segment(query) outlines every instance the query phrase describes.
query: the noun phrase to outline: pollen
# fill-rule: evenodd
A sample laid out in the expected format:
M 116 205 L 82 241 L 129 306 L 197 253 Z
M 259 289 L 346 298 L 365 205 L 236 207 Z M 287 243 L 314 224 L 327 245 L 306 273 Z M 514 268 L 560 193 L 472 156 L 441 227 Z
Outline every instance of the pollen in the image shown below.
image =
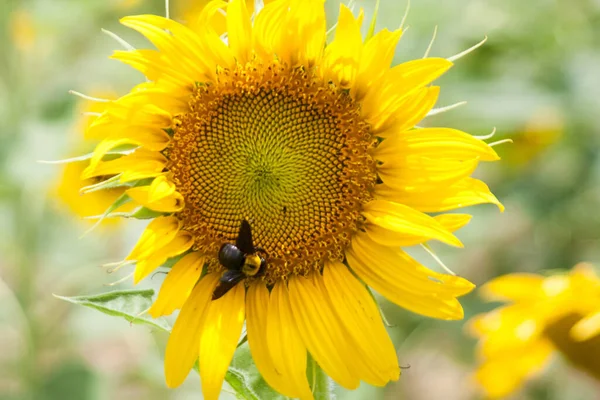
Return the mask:
M 326 260 L 343 260 L 345 249 L 362 222 L 361 206 L 373 198 L 373 191 L 377 178 L 375 161 L 370 154 L 376 143 L 369 126 L 361 117 L 359 105 L 350 97 L 349 92 L 321 79 L 314 71 L 275 62 L 268 65 L 253 63 L 238 66 L 234 70 L 220 69 L 216 83 L 197 84 L 189 102 L 189 112 L 177 115 L 174 122 L 172 143 L 166 152 L 173 181 L 185 200 L 185 208 L 179 215 L 185 229 L 195 237 L 195 250 L 215 256 L 223 243 L 235 243 L 241 219 L 248 220 L 252 229 L 254 245 L 265 250 L 267 257 L 267 272 L 261 277 L 271 284 L 292 274 L 303 275 L 321 268 Z M 221 268 L 214 261 L 210 269 Z

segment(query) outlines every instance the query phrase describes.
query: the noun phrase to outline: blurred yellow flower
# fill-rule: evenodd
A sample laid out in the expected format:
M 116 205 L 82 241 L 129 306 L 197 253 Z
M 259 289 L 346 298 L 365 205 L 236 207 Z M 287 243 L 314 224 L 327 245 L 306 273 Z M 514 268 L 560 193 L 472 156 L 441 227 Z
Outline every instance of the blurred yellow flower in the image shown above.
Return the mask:
M 24 53 L 32 50 L 35 43 L 36 35 L 36 31 L 33 19 L 30 13 L 22 9 L 16 9 L 11 13 L 9 21 L 9 31 L 10 37 L 16 49 Z
M 519 170 L 527 166 L 548 148 L 557 142 L 563 137 L 564 131 L 564 118 L 561 110 L 555 108 L 548 107 L 541 108 L 533 112 L 526 124 L 519 130 L 509 136 L 513 141 L 513 146 L 506 146 L 503 151 L 503 158 L 504 164 Z
M 82 179 L 83 172 L 89 165 L 89 159 L 70 162 L 63 166 L 60 176 L 53 190 L 60 200 L 69 207 L 71 211 L 81 218 L 85 217 L 101 215 L 121 196 L 125 193 L 126 189 L 122 187 L 89 192 L 84 194 L 81 190 L 86 187 L 98 183 L 103 180 L 96 177 Z M 98 115 L 106 109 L 108 103 L 88 100 L 80 101 L 76 114 L 79 115 L 74 124 L 74 130 L 78 132 L 86 132 Z M 117 97 L 115 93 L 108 91 L 92 91 L 93 95 L 99 98 L 109 99 Z M 131 211 L 136 204 L 128 203 L 114 211 L 124 212 Z M 102 225 L 113 225 L 122 221 L 116 218 L 107 218 L 102 221 Z M 74 152 L 86 146 L 78 140 Z M 89 219 L 89 223 L 95 223 L 95 220 Z M 84 137 L 87 137 L 87 132 Z
M 489 282 L 479 290 L 481 295 L 489 301 L 500 301 L 510 303 L 485 314 L 476 315 L 467 325 L 469 332 L 480 340 L 477 352 L 481 363 L 475 375 L 477 381 L 490 398 L 501 398 L 514 392 L 529 378 L 539 373 L 548 362 L 552 353 L 557 350 L 578 366 L 600 380 L 600 282 L 591 265 L 582 263 L 575 266 L 569 274 L 558 274 L 547 277 L 534 274 L 515 273 L 499 277 Z
M 390 67 L 402 29 L 362 35 L 363 12 L 356 16 L 342 4 L 334 39 L 327 44 L 324 0 L 283 0 L 268 2 L 253 17 L 244 0 L 210 1 L 189 26 L 154 15 L 129 16 L 120 22 L 146 36 L 158 49 L 116 51 L 112 57 L 141 71 L 149 79 L 110 104 L 87 130 L 89 138 L 101 138 L 83 178 L 117 177 L 121 183 L 143 182 L 127 192 L 132 199 L 160 215 L 152 220 L 125 261 L 136 263 L 133 282 L 137 283 L 170 258 L 181 257 L 171 269 L 149 314 L 157 318 L 181 308 L 166 349 L 165 372 L 168 387 L 180 386 L 197 360 L 205 399 L 217 398 L 246 321 L 248 342 L 257 367 L 269 385 L 286 396 L 305 399 L 313 397 L 306 374 L 308 353 L 336 383 L 353 390 L 363 381 L 380 387 L 399 378 L 400 370 L 394 348 L 366 284 L 396 304 L 423 315 L 448 320 L 462 319 L 464 311 L 457 299 L 475 287 L 465 279 L 432 271 L 413 259 L 400 248 L 437 240 L 453 246 L 463 246 L 453 233 L 470 221 L 470 215 L 443 212 L 475 204 L 490 203 L 503 207 L 482 181 L 470 177 L 479 162 L 499 160 L 494 150 L 484 142 L 461 131 L 447 128 L 412 129 L 434 108 L 440 88 L 430 84 L 454 65 L 449 59 L 428 57 Z M 108 151 L 122 145 L 137 146 L 135 152 L 107 160 Z M 235 244 L 242 253 L 225 258 L 223 246 Z M 215 18 L 221 18 L 226 37 L 215 26 Z M 244 231 L 244 219 L 252 226 Z
M 63 169 L 56 189 L 59 197 L 70 209 L 74 213 L 80 217 L 96 216 L 102 214 L 125 192 L 125 188 L 117 188 L 100 190 L 84 194 L 81 193 L 81 189 L 85 187 L 100 182 L 96 179 L 91 179 L 81 180 L 81 174 L 89 163 L 89 161 L 83 161 L 71 162 L 65 165 Z M 116 218 L 107 218 L 102 221 L 102 224 L 114 224 L 122 221 Z M 132 207 L 130 203 L 114 211 L 130 211 Z M 93 224 L 96 220 L 89 220 Z

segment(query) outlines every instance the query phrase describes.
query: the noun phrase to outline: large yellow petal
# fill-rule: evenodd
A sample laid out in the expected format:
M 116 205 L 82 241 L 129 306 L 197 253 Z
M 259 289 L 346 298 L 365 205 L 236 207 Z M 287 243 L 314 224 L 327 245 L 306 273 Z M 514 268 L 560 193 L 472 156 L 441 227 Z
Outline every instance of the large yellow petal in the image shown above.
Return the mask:
M 254 26 L 259 52 L 265 57 L 277 56 L 277 58 L 291 66 L 303 65 L 308 68 L 316 65 L 321 60 L 325 46 L 326 24 L 324 5 L 324 0 L 280 0 L 267 4 L 257 16 L 255 20 Z
M 141 186 L 128 189 L 126 192 L 135 202 L 149 209 L 160 212 L 177 212 L 182 210 L 184 206 L 184 200 L 182 195 L 176 191 L 176 187 L 174 183 L 170 182 L 164 175 L 155 178 L 149 186 Z
M 171 268 L 162 284 L 157 298 L 148 312 L 154 319 L 165 315 L 169 315 L 175 310 L 181 308 L 188 298 L 197 281 L 200 277 L 204 265 L 205 257 L 196 252 L 193 252 L 186 255 Z
M 129 50 L 131 51 L 118 50 L 114 51 L 110 58 L 117 60 L 139 71 L 148 79 L 155 82 L 166 82 L 184 88 L 191 92 L 193 88 L 194 82 L 193 78 L 190 79 L 185 73 L 173 66 L 167 56 L 156 50 L 151 50 L 144 49 L 140 50 Z
M 360 359 L 376 370 L 375 374 L 378 379 L 366 382 L 376 385 L 384 385 L 390 380 L 398 380 L 400 373 L 396 353 L 392 342 L 386 331 L 378 309 L 372 297 L 366 289 L 350 272 L 344 264 L 338 262 L 334 263 L 326 263 L 323 272 L 323 281 L 326 292 L 336 314 L 344 326 L 346 331 L 352 338 L 360 354 Z
M 427 86 L 416 91 L 411 95 L 404 98 L 398 105 L 394 114 L 388 118 L 380 120 L 376 125 L 372 125 L 372 130 L 375 135 L 383 138 L 387 138 L 413 128 L 422 120 L 423 120 L 435 105 L 438 99 L 440 90 L 439 86 Z
M 463 315 L 463 310 L 456 297 L 470 292 L 475 286 L 463 278 L 437 273 L 422 266 L 401 250 L 376 244 L 364 234 L 360 233 L 353 238 L 351 249 L 345 253 L 350 266 L 362 280 L 389 300 L 413 312 L 431 317 L 443 319 L 461 319 Z
M 268 308 L 268 312 L 266 332 L 266 340 L 271 358 L 276 372 L 280 374 L 281 378 L 285 377 L 289 379 L 286 383 L 296 396 L 302 399 L 309 399 L 313 398 L 306 375 L 307 357 L 307 351 L 293 316 L 290 301 L 290 296 L 285 282 L 276 282 L 272 290 Z
M 353 358 L 354 352 L 347 340 L 347 336 L 329 306 L 328 301 L 320 289 L 311 279 L 296 276 L 289 279 L 289 289 L 292 312 L 301 336 L 309 351 L 319 365 L 332 379 L 345 388 L 354 389 L 358 387 L 360 378 Z
M 299 390 L 296 386 L 297 382 L 301 382 L 305 374 L 301 365 L 294 370 L 298 376 L 292 377 L 286 376 L 284 368 L 276 369 L 274 362 L 269 352 L 269 346 L 273 347 L 274 343 L 270 343 L 267 336 L 267 326 L 269 322 L 269 306 L 270 296 L 269 291 L 266 286 L 262 281 L 258 281 L 250 285 L 247 293 L 246 306 L 246 317 L 247 321 L 246 326 L 249 346 L 252 353 L 253 359 L 259 371 L 266 382 L 278 392 L 293 398 L 301 397 L 304 392 L 305 396 L 310 390 L 307 382 L 305 387 Z M 306 354 L 306 349 L 300 344 L 300 351 Z M 303 367 L 306 368 L 306 359 Z
M 174 325 L 166 347 L 165 358 L 165 374 L 167 386 L 173 388 L 179 386 L 185 379 L 198 358 L 198 350 L 202 317 L 209 302 L 211 302 L 212 294 L 217 284 L 221 274 L 219 273 L 212 273 L 203 277 L 200 281 L 194 288 L 190 296 L 183 306 Z
M 425 157 L 433 159 L 467 160 L 478 159 L 482 161 L 494 161 L 500 159 L 495 151 L 485 142 L 461 131 L 448 128 L 425 128 L 407 131 L 393 136 L 383 141 L 377 148 L 374 156 L 385 163 L 396 164 L 400 161 L 404 163 L 403 157 Z
M 467 177 L 456 182 L 451 185 L 437 188 L 432 190 L 420 191 L 409 191 L 391 187 L 385 184 L 377 185 L 375 191 L 376 198 L 384 199 L 403 204 L 407 206 L 423 212 L 440 212 L 485 203 L 491 203 L 497 205 L 502 212 L 505 208 L 491 192 L 486 184 L 479 180 L 473 178 Z
M 466 214 L 449 213 L 445 214 L 438 215 L 434 217 L 445 229 L 451 232 L 454 232 L 468 224 L 472 218 L 472 215 Z
M 172 68 L 180 71 L 188 77 L 191 82 L 203 82 L 211 78 L 215 67 L 215 62 L 209 59 L 206 54 L 202 54 L 204 50 L 197 44 L 200 42 L 193 32 L 184 26 L 172 20 L 166 20 L 160 16 L 146 15 L 140 15 L 136 16 L 130 16 L 120 19 L 122 24 L 139 32 L 151 41 L 164 56 L 163 60 Z
M 120 178 L 120 182 L 127 182 L 132 180 L 159 176 L 163 171 L 168 160 L 159 152 L 150 151 L 144 148 L 138 148 L 133 153 L 108 161 L 101 161 L 92 169 L 86 168 L 82 174 L 82 179 L 86 179 L 98 176 L 104 176 L 122 174 Z
M 140 238 L 130 253 L 126 258 L 126 260 L 137 260 L 146 258 L 154 252 L 156 248 L 160 248 L 171 242 L 181 228 L 181 222 L 175 217 L 169 216 L 167 217 L 159 217 L 152 220 L 145 229 Z
M 228 44 L 234 56 L 239 63 L 243 64 L 250 60 L 252 53 L 252 44 L 253 40 L 252 27 L 250 21 L 250 16 L 246 4 L 246 0 L 232 0 L 228 3 L 227 10 L 227 26 Z
M 378 175 L 385 184 L 390 187 L 408 191 L 415 190 L 421 191 L 429 189 L 430 190 L 445 186 L 470 176 L 475 170 L 478 164 L 478 159 L 466 160 L 459 160 L 437 159 L 426 157 L 410 157 L 391 163 L 386 162 L 378 167 Z
M 404 235 L 395 233 L 374 224 L 369 224 L 365 226 L 365 231 L 370 238 L 377 243 L 385 246 L 398 247 L 409 246 L 426 242 L 430 238 L 414 236 L 408 237 Z M 433 217 L 444 229 L 452 233 L 465 225 L 471 220 L 472 216 L 468 214 L 443 214 Z
M 213 1 L 204 8 L 199 17 L 199 22 L 200 31 L 196 33 L 185 26 L 170 19 L 154 15 L 145 15 L 125 17 L 121 20 L 122 24 L 132 27 L 148 37 L 152 41 L 159 43 L 165 46 L 165 51 L 171 50 L 171 54 L 167 54 L 166 61 L 172 63 L 172 69 L 180 68 L 177 64 L 181 62 L 180 57 L 172 57 L 174 51 L 184 57 L 188 68 L 194 68 L 203 75 L 197 76 L 201 81 L 214 78 L 216 73 L 216 67 L 220 66 L 225 68 L 230 67 L 234 64 L 234 58 L 229 49 L 222 41 L 208 22 L 212 16 L 226 5 L 221 1 Z M 160 29 L 172 36 L 172 40 L 160 33 Z M 194 84 L 194 77 L 190 77 L 189 82 Z
M 335 39 L 326 48 L 323 60 L 323 74 L 326 81 L 332 81 L 341 88 L 349 88 L 353 86 L 359 69 L 363 44 L 360 30 L 362 18 L 362 12 L 356 20 L 348 7 L 340 3 L 340 12 L 337 24 Z
M 461 243 L 453 234 L 448 231 L 434 218 L 413 209 L 405 205 L 393 202 L 382 200 L 373 200 L 365 205 L 363 214 L 369 223 L 384 229 L 389 235 L 398 238 L 404 238 L 406 245 L 411 244 L 417 244 L 423 238 L 427 238 L 427 240 L 435 239 L 454 246 L 462 247 Z
M 364 45 L 356 78 L 355 85 L 351 88 L 351 92 L 356 100 L 360 101 L 368 91 L 373 82 L 377 81 L 390 67 L 395 51 L 395 49 L 402 34 L 402 29 L 390 32 L 386 28 L 367 40 Z
M 383 126 L 389 119 L 393 119 L 395 114 L 401 107 L 406 98 L 427 85 L 447 71 L 453 65 L 450 61 L 440 58 L 428 58 L 402 63 L 387 71 L 378 81 L 373 83 L 362 102 L 362 115 L 372 126 L 377 127 Z
M 136 284 L 150 274 L 150 273 L 163 264 L 170 258 L 174 257 L 183 253 L 190 249 L 194 242 L 194 238 L 190 233 L 183 231 L 179 231 L 173 239 L 163 246 L 152 249 L 152 252 L 147 257 L 138 259 L 134 273 L 134 284 Z
M 148 81 L 137 85 L 127 94 L 121 98 L 121 102 L 132 103 L 153 104 L 170 115 L 174 115 L 189 110 L 188 102 L 189 92 L 186 90 L 177 90 L 175 87 L 159 85 L 153 82 Z
M 199 351 L 199 370 L 204 398 L 208 400 L 218 399 L 225 375 L 232 359 L 240 337 L 245 318 L 245 288 L 244 284 L 238 284 L 218 300 L 211 301 L 204 312 L 200 326 Z

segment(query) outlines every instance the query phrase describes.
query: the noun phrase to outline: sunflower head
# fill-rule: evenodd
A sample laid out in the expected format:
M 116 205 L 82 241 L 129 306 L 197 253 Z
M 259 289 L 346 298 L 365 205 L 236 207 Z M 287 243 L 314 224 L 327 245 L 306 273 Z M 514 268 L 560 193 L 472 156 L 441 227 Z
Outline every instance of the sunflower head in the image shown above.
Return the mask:
M 165 371 L 168 386 L 180 385 L 198 358 L 205 397 L 216 398 L 245 320 L 249 344 L 259 370 L 274 389 L 290 397 L 312 398 L 306 375 L 307 352 L 338 384 L 355 389 L 361 380 L 380 386 L 400 375 L 395 352 L 366 284 L 397 304 L 420 314 L 443 319 L 460 319 L 464 315 L 457 297 L 469 292 L 474 285 L 460 277 L 438 273 L 419 264 L 400 248 L 435 240 L 461 247 L 453 232 L 468 223 L 470 215 L 443 212 L 480 203 L 500 204 L 482 181 L 469 177 L 479 162 L 499 159 L 491 146 L 463 132 L 447 128 L 414 128 L 435 105 L 440 88 L 430 84 L 453 65 L 447 58 L 425 58 L 390 67 L 402 29 L 361 35 L 363 13 L 356 16 L 342 4 L 333 40 L 327 40 L 323 0 L 277 0 L 249 9 L 244 0 L 210 1 L 189 27 L 163 17 L 145 15 L 122 18 L 122 23 L 146 36 L 157 49 L 117 51 L 112 57 L 141 71 L 148 80 L 111 104 L 89 129 L 90 136 L 103 138 L 82 177 L 109 177 L 127 187 L 126 195 L 154 217 L 126 260 L 136 263 L 134 278 L 136 283 L 166 261 L 177 257 L 150 312 L 156 318 L 181 308 L 166 351 Z M 263 272 L 250 276 L 240 272 L 255 250 L 267 261 Z M 240 252 L 237 263 L 219 263 L 220 250 L 234 245 Z M 246 247 L 238 238 L 241 221 L 250 224 L 253 244 Z M 229 285 L 224 297 L 211 301 L 217 285 Z M 117 157 L 107 155 L 126 145 L 135 150 Z
M 600 280 L 595 274 L 591 265 L 582 263 L 574 267 L 570 273 L 545 276 L 519 273 L 502 276 L 487 283 L 480 291 L 487 300 L 509 303 L 488 313 L 476 316 L 469 321 L 468 330 L 479 339 L 478 356 L 482 362 L 474 377 L 491 398 L 504 397 L 518 389 L 524 381 L 539 373 L 548 362 L 552 353 L 557 350 L 574 364 L 596 377 L 600 378 L 600 336 Z

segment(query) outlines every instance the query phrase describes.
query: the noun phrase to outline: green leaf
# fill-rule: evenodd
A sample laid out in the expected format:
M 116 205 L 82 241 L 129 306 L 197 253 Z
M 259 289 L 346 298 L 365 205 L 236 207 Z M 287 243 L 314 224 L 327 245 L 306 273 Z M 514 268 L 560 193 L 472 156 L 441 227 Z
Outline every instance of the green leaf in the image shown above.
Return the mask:
M 274 391 L 264 380 L 256 367 L 251 355 L 248 343 L 244 342 L 236 351 L 234 358 L 228 371 L 225 378 L 227 382 L 232 388 L 236 392 L 236 396 L 240 399 L 249 400 L 272 399 L 288 399 L 288 398 Z
M 95 309 L 109 315 L 123 318 L 133 324 L 147 325 L 167 332 L 171 331 L 169 325 L 164 321 L 160 319 L 153 319 L 145 314 L 152 304 L 153 300 L 154 290 L 150 289 L 144 290 L 135 290 L 115 291 L 96 295 L 67 297 L 54 294 L 56 298 L 75 304 L 81 305 Z

